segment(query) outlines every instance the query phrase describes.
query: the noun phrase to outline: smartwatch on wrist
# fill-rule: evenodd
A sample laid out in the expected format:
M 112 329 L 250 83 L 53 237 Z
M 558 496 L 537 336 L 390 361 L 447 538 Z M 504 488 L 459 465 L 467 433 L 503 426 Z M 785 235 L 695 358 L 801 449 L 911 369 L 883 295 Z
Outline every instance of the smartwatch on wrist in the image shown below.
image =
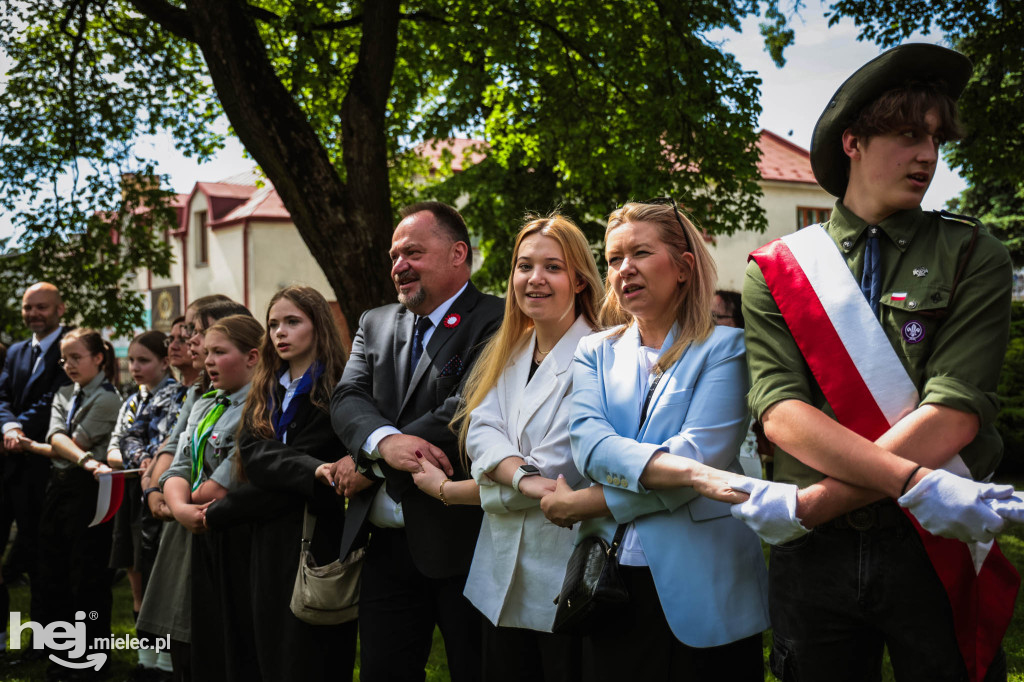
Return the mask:
M 520 483 L 524 477 L 539 476 L 541 472 L 538 467 L 530 464 L 524 464 L 518 468 L 512 479 L 512 487 L 516 492 L 521 494 L 520 487 Z

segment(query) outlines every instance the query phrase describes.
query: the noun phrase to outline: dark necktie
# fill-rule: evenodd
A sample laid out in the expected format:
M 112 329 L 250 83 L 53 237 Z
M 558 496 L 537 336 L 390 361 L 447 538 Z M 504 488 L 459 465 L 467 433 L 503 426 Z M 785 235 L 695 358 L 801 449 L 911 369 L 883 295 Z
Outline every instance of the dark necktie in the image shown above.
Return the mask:
M 412 350 L 410 372 L 414 374 L 420 358 L 423 352 L 424 346 L 423 340 L 432 323 L 429 317 L 418 317 L 415 325 Z
M 66 424 L 67 436 L 71 436 L 73 420 L 78 408 L 80 399 L 80 392 L 76 390 L 73 394 L 66 416 Z
M 860 287 L 876 318 L 879 316 L 879 305 L 881 290 L 880 245 L 879 238 L 880 228 L 876 226 L 868 226 L 868 237 L 865 249 L 864 264 Z
M 42 353 L 41 344 L 34 344 L 31 349 L 30 370 L 29 375 L 31 376 L 34 372 L 36 364 Z

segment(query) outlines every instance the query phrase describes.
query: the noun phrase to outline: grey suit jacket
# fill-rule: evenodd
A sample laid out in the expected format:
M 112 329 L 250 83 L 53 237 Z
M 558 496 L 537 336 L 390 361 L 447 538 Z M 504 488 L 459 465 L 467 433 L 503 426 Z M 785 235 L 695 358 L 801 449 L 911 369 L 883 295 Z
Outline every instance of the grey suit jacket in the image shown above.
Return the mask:
M 458 322 L 437 326 L 414 373 L 409 368 L 415 315 L 397 303 L 364 312 L 343 375 L 333 395 L 331 407 L 332 425 L 348 451 L 358 458 L 361 447 L 369 435 L 380 426 L 392 425 L 406 434 L 418 436 L 443 449 L 455 470 L 454 479 L 469 479 L 469 473 L 461 465 L 456 436 L 448 427 L 460 400 L 459 390 L 477 356 L 500 324 L 503 314 L 503 299 L 481 293 L 471 283 L 453 303 L 445 320 Z M 410 552 L 419 571 L 430 578 L 441 578 L 468 573 L 480 525 L 481 509 L 467 506 L 449 507 L 416 489 L 409 473 L 393 470 L 380 460 L 390 494 L 398 495 L 403 507 Z M 380 482 L 350 500 L 342 544 L 342 556 L 346 555 L 364 527 L 372 501 Z

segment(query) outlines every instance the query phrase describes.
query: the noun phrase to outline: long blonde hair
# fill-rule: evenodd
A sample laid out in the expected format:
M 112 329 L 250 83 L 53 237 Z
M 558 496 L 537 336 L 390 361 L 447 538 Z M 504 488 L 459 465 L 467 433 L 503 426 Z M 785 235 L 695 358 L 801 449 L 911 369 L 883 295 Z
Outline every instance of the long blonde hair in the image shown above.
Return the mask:
M 527 341 L 534 326 L 533 320 L 522 311 L 516 302 L 513 287 L 513 275 L 521 244 L 529 236 L 539 234 L 552 238 L 559 244 L 565 257 L 567 271 L 571 282 L 585 284 L 584 288 L 575 295 L 574 316 L 582 316 L 593 327 L 597 327 L 599 305 L 604 290 L 594 258 L 584 234 L 570 219 L 558 214 L 552 214 L 544 218 L 528 216 L 528 221 L 520 230 L 515 240 L 505 300 L 505 311 L 501 326 L 482 351 L 467 380 L 463 401 L 453 419 L 451 428 L 458 433 L 461 449 L 465 455 L 465 442 L 469 424 L 468 415 L 481 404 L 489 391 L 495 387 L 510 358 Z
M 681 268 L 687 268 L 683 255 L 688 251 L 694 255 L 694 265 L 687 281 L 679 285 L 676 304 L 676 321 L 679 331 L 672 344 L 659 358 L 658 370 L 664 372 L 676 362 L 691 342 L 705 340 L 714 330 L 714 322 L 711 311 L 717 274 L 716 266 L 701 234 L 687 217 L 672 204 L 663 204 L 630 202 L 610 214 L 605 234 L 606 243 L 610 232 L 625 223 L 645 222 L 654 225 L 673 260 Z M 606 278 L 606 294 L 600 310 L 600 322 L 606 326 L 623 325 L 627 327 L 636 320 L 624 310 Z

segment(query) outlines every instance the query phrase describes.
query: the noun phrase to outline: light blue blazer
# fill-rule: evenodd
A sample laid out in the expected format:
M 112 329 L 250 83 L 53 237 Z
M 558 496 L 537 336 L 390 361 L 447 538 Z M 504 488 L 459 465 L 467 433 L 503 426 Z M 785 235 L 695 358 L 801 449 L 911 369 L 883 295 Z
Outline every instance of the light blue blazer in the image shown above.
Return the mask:
M 767 573 L 759 539 L 744 523 L 730 516 L 730 505 L 701 497 L 689 487 L 648 492 L 638 481 L 653 454 L 665 450 L 721 469 L 742 472 L 737 459 L 749 418 L 745 400 L 748 379 L 742 330 L 718 326 L 704 343 L 692 344 L 662 378 L 653 394 L 645 422 L 641 424 L 642 391 L 639 332 L 634 324 L 617 337 L 614 330 L 592 335 L 581 340 L 574 361 L 570 419 L 571 448 L 576 465 L 587 478 L 604 487 L 605 498 L 613 517 L 588 521 L 581 526 L 580 537 L 598 533 L 610 542 L 617 524 L 634 522 L 668 623 L 677 639 L 693 647 L 719 646 L 762 631 L 769 626 L 767 606 Z M 670 348 L 677 328 L 673 327 L 662 348 Z

